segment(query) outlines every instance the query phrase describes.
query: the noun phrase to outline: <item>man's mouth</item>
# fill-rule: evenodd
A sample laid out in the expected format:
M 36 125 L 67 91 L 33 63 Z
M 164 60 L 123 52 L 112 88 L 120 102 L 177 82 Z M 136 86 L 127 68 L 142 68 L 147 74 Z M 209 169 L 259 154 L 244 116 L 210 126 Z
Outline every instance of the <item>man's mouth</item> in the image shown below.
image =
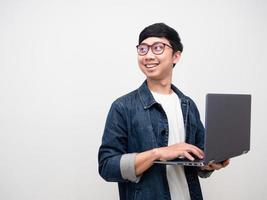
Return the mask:
M 148 68 L 153 68 L 157 66 L 159 64 L 157 63 L 153 63 L 149 64 L 145 64 L 145 67 Z

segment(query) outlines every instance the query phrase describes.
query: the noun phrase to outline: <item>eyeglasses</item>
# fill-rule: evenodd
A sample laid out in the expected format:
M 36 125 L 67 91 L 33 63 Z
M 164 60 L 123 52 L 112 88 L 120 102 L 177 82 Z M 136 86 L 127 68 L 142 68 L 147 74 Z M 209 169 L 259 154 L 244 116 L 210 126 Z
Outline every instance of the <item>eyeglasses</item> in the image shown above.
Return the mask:
M 145 43 L 140 44 L 136 46 L 137 50 L 137 53 L 141 56 L 143 56 L 147 54 L 149 50 L 150 47 L 152 51 L 155 55 L 159 55 L 163 53 L 165 49 L 165 46 L 168 46 L 169 48 L 173 48 L 169 45 L 161 42 L 157 42 L 151 45 L 149 45 Z

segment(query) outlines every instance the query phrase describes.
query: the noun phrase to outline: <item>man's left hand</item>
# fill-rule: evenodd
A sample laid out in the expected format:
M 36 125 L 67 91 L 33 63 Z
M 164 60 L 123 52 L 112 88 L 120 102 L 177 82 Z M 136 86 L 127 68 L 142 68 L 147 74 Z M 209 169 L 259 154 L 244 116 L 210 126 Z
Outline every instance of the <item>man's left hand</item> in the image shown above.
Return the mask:
M 228 159 L 219 163 L 213 163 L 206 165 L 202 167 L 201 166 L 201 170 L 209 170 L 207 171 L 220 170 L 222 168 L 223 168 L 229 165 L 230 161 L 230 159 Z

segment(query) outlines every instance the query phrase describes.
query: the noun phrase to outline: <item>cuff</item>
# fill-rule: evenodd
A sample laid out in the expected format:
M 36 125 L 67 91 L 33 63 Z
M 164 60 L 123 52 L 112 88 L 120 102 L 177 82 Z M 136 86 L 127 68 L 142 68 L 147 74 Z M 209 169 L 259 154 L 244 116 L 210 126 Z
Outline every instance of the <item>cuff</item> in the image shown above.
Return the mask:
M 215 170 L 209 171 L 211 170 L 203 170 L 199 169 L 198 174 L 199 177 L 204 178 L 208 178 L 214 171 Z
M 121 174 L 124 180 L 125 179 L 126 179 L 132 182 L 138 183 L 141 177 L 142 176 L 138 176 L 138 178 L 135 173 L 135 158 L 137 154 L 138 153 L 131 153 L 127 154 L 123 154 L 120 161 L 120 168 Z

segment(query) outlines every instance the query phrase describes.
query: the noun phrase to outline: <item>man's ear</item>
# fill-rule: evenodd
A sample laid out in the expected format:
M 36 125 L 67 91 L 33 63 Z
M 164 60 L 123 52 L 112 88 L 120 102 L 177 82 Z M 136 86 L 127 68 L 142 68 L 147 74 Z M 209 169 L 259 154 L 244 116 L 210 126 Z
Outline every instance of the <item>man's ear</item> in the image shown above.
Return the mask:
M 176 51 L 178 52 L 175 52 L 173 56 L 174 60 L 173 59 L 173 64 L 175 64 L 179 61 L 181 56 L 181 52 L 180 51 Z

